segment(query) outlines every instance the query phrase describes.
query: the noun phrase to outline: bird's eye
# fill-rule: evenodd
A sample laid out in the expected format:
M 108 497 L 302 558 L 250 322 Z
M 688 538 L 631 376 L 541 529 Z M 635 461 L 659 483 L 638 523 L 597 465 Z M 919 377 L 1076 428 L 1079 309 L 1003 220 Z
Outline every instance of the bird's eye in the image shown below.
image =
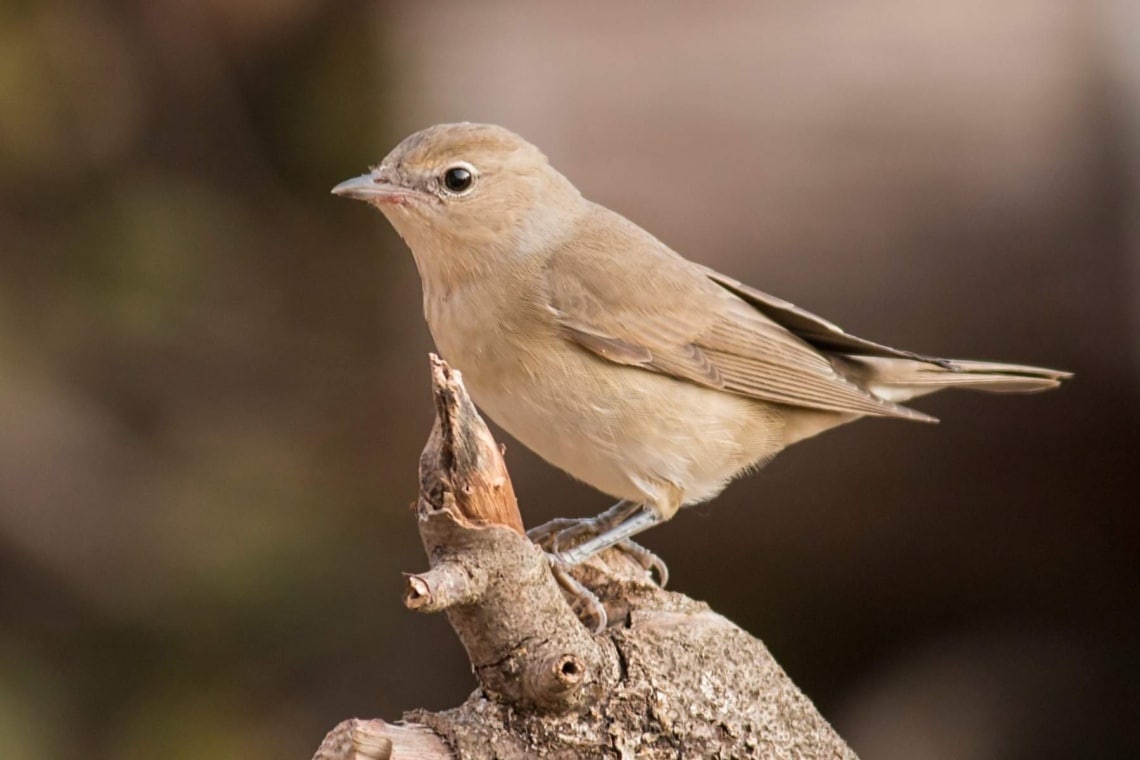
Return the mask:
M 443 173 L 443 185 L 450 193 L 461 194 L 469 190 L 473 185 L 475 176 L 471 169 L 465 166 L 456 165 L 449 168 Z

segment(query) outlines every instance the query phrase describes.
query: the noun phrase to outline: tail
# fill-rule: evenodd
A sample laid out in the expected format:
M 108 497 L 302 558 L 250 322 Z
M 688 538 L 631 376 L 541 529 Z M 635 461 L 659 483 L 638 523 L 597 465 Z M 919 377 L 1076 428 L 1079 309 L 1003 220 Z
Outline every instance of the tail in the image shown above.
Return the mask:
M 1058 387 L 1062 381 L 1072 377 L 1072 373 L 1039 367 L 966 360 L 943 360 L 923 361 L 910 359 L 832 354 L 845 375 L 877 396 L 891 402 L 900 403 L 947 388 L 957 388 L 1002 393 L 1038 392 Z

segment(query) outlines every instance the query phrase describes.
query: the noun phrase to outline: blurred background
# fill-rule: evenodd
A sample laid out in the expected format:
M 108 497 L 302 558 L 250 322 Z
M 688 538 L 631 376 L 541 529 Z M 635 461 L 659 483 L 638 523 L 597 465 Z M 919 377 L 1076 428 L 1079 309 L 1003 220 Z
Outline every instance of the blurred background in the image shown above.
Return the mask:
M 328 194 L 334 183 L 362 172 L 408 133 L 442 120 L 501 122 L 539 145 L 588 196 L 622 212 L 684 254 L 891 345 L 942 355 L 1036 363 L 1078 373 L 1062 391 L 1036 397 L 947 394 L 918 403 L 944 420 L 938 427 L 869 420 L 790 449 L 765 470 L 645 537 L 670 562 L 674 588 L 707 602 L 761 639 L 863 758 L 1102 758 L 1140 755 L 1135 658 L 1140 546 L 1140 6 L 1130 1 L 867 0 L 855 3 L 382 3 L 284 0 L 14 1 L 0 8 L 0 741 L 5 758 L 307 757 L 338 720 L 458 705 L 474 686 L 464 653 L 442 617 L 412 616 L 401 607 L 401 573 L 427 567 L 408 508 L 416 496 L 416 462 L 432 420 L 419 284 L 410 256 L 380 214 Z M 508 459 L 528 523 L 602 510 L 610 501 L 549 467 L 508 439 Z

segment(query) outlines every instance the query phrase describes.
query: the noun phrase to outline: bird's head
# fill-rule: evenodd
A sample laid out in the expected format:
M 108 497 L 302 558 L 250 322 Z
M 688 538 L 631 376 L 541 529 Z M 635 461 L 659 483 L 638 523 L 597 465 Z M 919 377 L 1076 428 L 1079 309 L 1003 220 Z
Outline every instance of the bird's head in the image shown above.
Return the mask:
M 333 194 L 365 201 L 381 210 L 413 251 L 421 270 L 458 264 L 455 257 L 473 257 L 491 265 L 526 255 L 545 245 L 576 216 L 583 201 L 572 184 L 550 166 L 543 152 L 511 131 L 494 125 L 459 123 L 433 126 L 403 139 L 370 173 L 340 183 L 332 190 Z

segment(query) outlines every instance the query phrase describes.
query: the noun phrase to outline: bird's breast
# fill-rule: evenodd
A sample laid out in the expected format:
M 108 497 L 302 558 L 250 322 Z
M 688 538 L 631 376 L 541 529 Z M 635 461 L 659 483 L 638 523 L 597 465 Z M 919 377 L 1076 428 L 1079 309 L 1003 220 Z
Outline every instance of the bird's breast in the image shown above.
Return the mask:
M 450 298 L 425 299 L 425 311 L 440 354 L 461 371 L 471 396 L 484 413 L 538 455 L 580 479 L 616 497 L 640 500 L 652 499 L 655 488 L 681 488 L 687 500 L 701 500 L 715 494 L 734 473 L 777 449 L 776 426 L 763 406 L 740 397 L 703 388 L 639 369 L 612 364 L 583 350 L 564 338 L 555 323 L 530 313 L 519 323 L 497 306 L 454 292 Z

